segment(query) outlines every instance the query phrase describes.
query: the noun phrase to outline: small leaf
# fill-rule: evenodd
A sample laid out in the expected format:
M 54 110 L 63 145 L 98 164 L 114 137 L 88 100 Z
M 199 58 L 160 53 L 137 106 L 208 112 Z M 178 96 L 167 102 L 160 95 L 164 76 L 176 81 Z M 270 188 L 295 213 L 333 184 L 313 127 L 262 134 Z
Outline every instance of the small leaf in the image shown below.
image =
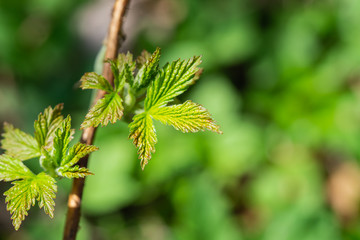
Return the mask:
M 28 214 L 27 212 L 30 208 L 30 207 L 35 205 L 35 200 L 37 199 L 40 208 L 44 207 L 44 211 L 53 219 L 53 215 L 54 207 L 55 203 L 53 199 L 57 190 L 54 179 L 45 173 L 41 173 L 36 176 L 34 174 L 33 177 L 13 182 L 14 186 L 4 193 L 6 197 L 7 209 L 12 214 L 13 224 L 16 230 L 18 230 L 22 222 Z
M 55 166 L 59 166 L 61 161 L 65 158 L 67 152 L 69 147 L 69 144 L 73 137 L 72 136 L 74 132 L 71 128 L 71 118 L 69 115 L 63 122 L 61 126 L 56 131 L 54 139 L 53 147 L 53 151 L 52 155 L 54 163 Z
M 141 69 L 140 68 L 152 57 L 152 54 L 145 50 L 143 50 L 140 56 L 138 56 L 136 60 L 136 64 L 137 68 Z
M 54 217 L 54 208 L 55 204 L 54 199 L 56 196 L 57 188 L 55 179 L 45 173 L 42 172 L 36 176 L 36 184 L 35 184 L 37 192 L 37 200 L 40 208 L 44 207 L 44 212 L 52 218 Z
M 96 127 L 100 124 L 105 127 L 109 122 L 114 123 L 122 118 L 123 113 L 123 109 L 122 100 L 117 93 L 110 93 L 105 95 L 102 99 L 98 100 L 96 104 L 92 107 L 86 116 L 84 121 L 81 125 L 81 129 L 83 129 L 91 126 Z
M 178 60 L 166 65 L 160 72 L 152 83 L 148 89 L 147 94 L 145 101 L 145 110 L 148 110 L 153 107 L 160 107 L 165 105 L 179 95 L 186 91 L 190 85 L 194 83 L 198 79 L 201 69 L 197 67 L 201 62 L 200 57 L 194 57 L 190 59 L 182 61 Z
M 216 125 L 209 112 L 202 106 L 191 101 L 187 101 L 182 104 L 158 108 L 153 110 L 149 112 L 153 118 L 162 122 L 163 124 L 172 125 L 174 128 L 183 132 L 196 132 L 200 130 L 204 131 L 206 129 L 219 133 L 223 133 L 219 130 L 220 126 Z
M 132 139 L 134 144 L 138 149 L 139 158 L 142 159 L 140 163 L 143 170 L 145 166 L 151 158 L 151 153 L 155 152 L 155 144 L 157 141 L 155 130 L 152 120 L 150 115 L 145 112 L 138 115 L 135 115 L 132 122 L 129 124 L 130 132 L 129 138 Z
M 23 162 L 8 155 L 4 154 L 0 156 L 0 181 L 11 181 L 21 179 L 25 179 L 33 177 L 34 175 L 23 163 Z
M 133 60 L 133 56 L 132 54 L 128 52 L 125 56 L 125 54 L 119 54 L 117 59 L 113 60 L 107 60 L 110 64 L 114 77 L 114 88 L 116 92 L 120 92 L 124 85 L 125 81 L 131 84 L 132 85 L 133 80 L 134 82 L 133 76 L 133 72 L 135 69 L 135 63 Z
M 82 178 L 89 175 L 94 175 L 93 173 L 89 171 L 89 169 L 83 167 L 81 168 L 77 165 L 71 168 L 61 167 L 56 170 L 59 176 L 65 177 L 68 178 Z
M 93 152 L 98 150 L 99 149 L 95 146 L 91 145 L 86 145 L 81 143 L 77 143 L 77 144 L 70 148 L 69 152 L 66 157 L 62 159 L 60 166 L 68 168 L 73 166 L 75 164 L 83 157 Z
M 4 125 L 4 133 L 2 134 L 3 138 L 1 141 L 2 147 L 7 155 L 10 155 L 20 160 L 25 160 L 36 157 L 40 156 L 40 148 L 35 138 L 20 130 L 14 127 L 10 124 L 5 122 Z
M 157 48 L 150 58 L 146 53 L 143 53 L 144 55 L 138 58 L 138 61 L 143 64 L 140 65 L 142 65 L 137 74 L 134 81 L 134 87 L 136 90 L 142 88 L 144 88 L 148 86 L 152 80 L 154 80 L 159 70 L 160 49 L 161 48 Z
M 15 227 L 15 231 L 19 229 L 22 222 L 28 214 L 27 212 L 30 208 L 30 207 L 35 205 L 36 194 L 36 190 L 32 188 L 32 178 L 28 178 L 30 179 L 26 179 L 13 182 L 14 186 L 4 193 L 6 197 L 5 201 L 7 204 L 7 210 L 10 211 L 13 226 Z
M 80 81 L 81 81 L 81 86 L 79 86 L 83 89 L 97 89 L 105 91 L 109 93 L 114 91 L 113 88 L 107 80 L 102 76 L 94 72 L 88 72 L 90 73 L 85 73 L 82 77 Z
M 60 114 L 63 108 L 63 104 L 58 104 L 53 108 L 49 107 L 45 109 L 44 114 L 40 113 L 38 117 L 38 121 L 37 119 L 34 124 L 35 132 L 35 138 L 40 146 L 46 146 L 48 149 L 52 144 L 52 140 L 55 134 L 55 130 L 61 125 L 63 118 L 64 117 Z

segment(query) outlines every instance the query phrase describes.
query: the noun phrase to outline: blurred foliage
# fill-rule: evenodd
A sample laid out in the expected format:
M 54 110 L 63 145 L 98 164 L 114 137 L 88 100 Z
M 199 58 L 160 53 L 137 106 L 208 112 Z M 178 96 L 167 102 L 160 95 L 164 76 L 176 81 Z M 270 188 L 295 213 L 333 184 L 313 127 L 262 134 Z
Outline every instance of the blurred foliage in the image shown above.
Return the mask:
M 101 150 L 92 155 L 89 168 L 96 174 L 87 179 L 83 204 L 83 215 L 79 239 L 185 239 L 312 240 L 360 239 L 359 223 L 360 173 L 358 162 L 360 155 L 360 111 L 358 107 L 360 103 L 360 0 L 287 1 L 243 0 L 222 1 L 218 0 L 134 0 L 127 13 L 138 20 L 127 29 L 133 52 L 137 55 L 143 49 L 153 51 L 157 45 L 162 48 L 164 62 L 203 54 L 204 73 L 197 85 L 191 88 L 184 98 L 203 104 L 213 115 L 224 133 L 220 136 L 211 133 L 183 134 L 165 126 L 156 126 L 159 136 L 156 153 L 145 171 L 140 171 L 135 149 L 128 138 L 128 127 L 123 123 L 99 129 L 95 143 Z M 29 129 L 37 113 L 50 104 L 65 103 L 65 111 L 72 114 L 75 126 L 80 124 L 88 107 L 89 95 L 74 89 L 74 85 L 85 71 L 90 71 L 98 49 L 86 48 L 87 39 L 80 36 L 76 25 L 80 11 L 99 1 L 40 0 L 22 1 L 1 0 L 0 5 L 0 121 L 14 122 L 15 126 Z M 50 222 L 44 215 L 34 209 L 19 232 L 14 233 L 10 227 L 9 213 L 5 210 L 3 196 L 0 202 L 0 239 L 59 239 L 64 222 L 69 181 L 59 187 L 54 220 Z M 1 184 L 1 190 L 7 189 L 9 185 Z

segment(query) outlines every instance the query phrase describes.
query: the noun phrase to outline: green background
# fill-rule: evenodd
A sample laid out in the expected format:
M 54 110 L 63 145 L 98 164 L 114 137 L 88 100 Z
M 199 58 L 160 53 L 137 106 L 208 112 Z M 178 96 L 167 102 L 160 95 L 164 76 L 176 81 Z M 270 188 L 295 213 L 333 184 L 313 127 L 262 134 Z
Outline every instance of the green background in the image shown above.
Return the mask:
M 158 46 L 162 48 L 162 63 L 202 54 L 204 72 L 198 83 L 182 96 L 180 100 L 190 99 L 205 106 L 212 114 L 225 134 L 219 135 L 209 132 L 183 134 L 168 126 L 156 125 L 158 138 L 156 152 L 145 170 L 141 171 L 135 148 L 128 138 L 129 131 L 125 122 L 99 129 L 95 143 L 101 150 L 91 155 L 89 168 L 96 174 L 87 178 L 83 204 L 83 215 L 78 239 L 231 240 L 315 240 L 360 239 L 359 203 L 360 197 L 360 171 L 358 163 L 360 152 L 360 0 L 272 0 L 133 0 L 128 10 L 124 30 L 126 37 L 121 51 L 130 51 L 137 55 L 144 49 L 152 52 Z M 90 91 L 79 91 L 77 82 L 84 72 L 92 71 L 94 59 L 107 30 L 112 1 L 32 0 L 0 0 L 0 122 L 7 121 L 28 132 L 33 132 L 33 121 L 44 108 L 61 102 L 65 104 L 64 113 L 72 115 L 77 140 L 80 133 L 79 127 L 86 113 L 90 99 Z M 55 217 L 52 221 L 38 207 L 33 207 L 17 233 L 13 230 L 4 197 L 0 196 L 0 239 L 61 239 L 66 211 L 66 203 L 71 181 L 65 179 L 60 181 L 56 202 Z M 30 160 L 28 165 L 35 171 L 40 171 L 37 160 Z M 11 186 L 7 183 L 0 183 L 1 194 Z

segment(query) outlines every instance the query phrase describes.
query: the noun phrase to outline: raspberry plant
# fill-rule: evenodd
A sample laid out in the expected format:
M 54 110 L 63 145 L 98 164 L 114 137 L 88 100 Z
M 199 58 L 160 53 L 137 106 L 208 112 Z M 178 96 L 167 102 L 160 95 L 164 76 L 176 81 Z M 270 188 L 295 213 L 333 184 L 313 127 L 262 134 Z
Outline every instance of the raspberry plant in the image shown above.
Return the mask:
M 153 54 L 144 51 L 141 56 L 134 60 L 132 54 L 119 54 L 115 60 L 106 60 L 110 64 L 114 79 L 114 87 L 103 76 L 93 72 L 85 73 L 81 80 L 81 88 L 101 90 L 106 92 L 103 98 L 99 99 L 86 115 L 85 119 L 81 125 L 81 129 L 92 127 L 104 126 L 122 119 L 129 123 L 129 137 L 137 148 L 142 170 L 151 158 L 151 154 L 155 152 L 155 145 L 157 141 L 156 131 L 152 121 L 157 120 L 164 124 L 173 126 L 177 130 L 184 132 L 195 132 L 206 129 L 217 133 L 222 133 L 208 111 L 202 106 L 189 100 L 181 104 L 174 104 L 175 98 L 187 90 L 199 77 L 202 71 L 198 66 L 201 62 L 201 57 L 196 57 L 186 60 L 177 60 L 167 64 L 163 67 L 159 68 L 160 51 L 158 47 Z M 78 161 L 83 157 L 97 150 L 95 146 L 78 143 L 70 147 L 69 145 L 75 130 L 71 130 L 71 116 L 64 118 L 61 114 L 63 106 L 59 104 L 53 108 L 49 107 L 45 109 L 44 113 L 40 113 L 34 124 L 34 137 L 18 129 L 14 128 L 11 124 L 5 123 L 3 137 L 1 144 L 5 152 L 0 157 L 0 180 L 11 182 L 14 186 L 4 193 L 6 197 L 7 209 L 11 212 L 14 228 L 18 230 L 28 211 L 37 201 L 39 206 L 52 218 L 55 204 L 54 200 L 57 190 L 56 181 L 65 178 L 82 178 L 92 174 L 87 168 L 78 166 Z M 32 158 L 38 158 L 43 172 L 35 174 L 22 162 Z

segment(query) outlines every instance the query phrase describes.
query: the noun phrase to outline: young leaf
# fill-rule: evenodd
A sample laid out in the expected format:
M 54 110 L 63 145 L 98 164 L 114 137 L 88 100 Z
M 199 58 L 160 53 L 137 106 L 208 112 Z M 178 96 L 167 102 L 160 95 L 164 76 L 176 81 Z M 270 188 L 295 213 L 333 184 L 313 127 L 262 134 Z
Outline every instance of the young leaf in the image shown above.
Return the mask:
M 35 184 L 37 192 L 37 200 L 40 208 L 44 207 L 44 212 L 52 218 L 54 217 L 54 208 L 55 204 L 54 199 L 56 196 L 57 188 L 55 179 L 43 172 L 36 176 L 36 184 Z
M 44 207 L 44 211 L 53 219 L 53 215 L 54 207 L 55 203 L 53 199 L 57 190 L 54 179 L 45 173 L 41 173 L 36 176 L 13 182 L 14 186 L 4 193 L 6 197 L 7 209 L 12 214 L 13 224 L 16 230 L 18 230 L 22 222 L 28 214 L 27 212 L 30 208 L 30 207 L 35 205 L 35 200 L 37 199 L 40 208 Z
M 109 62 L 114 76 L 114 90 L 119 93 L 122 89 L 124 85 L 125 81 L 131 84 L 132 85 L 134 80 L 133 76 L 133 72 L 135 69 L 135 63 L 133 60 L 133 56 L 132 54 L 128 52 L 125 56 L 125 54 L 119 54 L 117 59 L 113 60 L 109 60 L 106 62 Z
M 113 88 L 107 80 L 102 76 L 94 72 L 88 72 L 90 73 L 85 73 L 82 77 L 80 81 L 81 81 L 81 86 L 79 86 L 83 89 L 97 89 L 105 91 L 109 93 L 113 92 Z
M 7 155 L 10 155 L 17 159 L 21 160 L 25 160 L 36 157 L 40 156 L 40 148 L 35 138 L 16 128 L 14 128 L 11 124 L 4 122 L 4 133 L 2 134 L 3 138 L 1 142 L 2 147 Z
M 143 56 L 138 58 L 142 65 L 137 74 L 134 81 L 134 86 L 135 90 L 139 90 L 138 89 L 147 87 L 151 81 L 152 80 L 154 79 L 159 70 L 160 49 L 161 48 L 157 48 L 153 54 L 149 58 L 145 52 Z
M 157 141 L 155 130 L 152 120 L 150 115 L 145 112 L 138 115 L 134 115 L 133 122 L 129 124 L 130 132 L 129 138 L 133 140 L 134 145 L 138 148 L 138 153 L 141 161 L 140 163 L 143 170 L 145 166 L 151 158 L 151 153 L 155 152 L 155 144 Z
M 123 113 L 123 109 L 122 100 L 116 91 L 112 93 L 107 94 L 101 99 L 97 101 L 97 103 L 93 106 L 85 117 L 84 121 L 81 125 L 81 129 L 83 129 L 91 126 L 96 127 L 100 124 L 105 127 L 109 122 L 114 123 L 122 117 Z
M 65 177 L 68 178 L 82 178 L 89 175 L 94 175 L 93 173 L 89 171 L 89 169 L 82 167 L 80 168 L 77 164 L 76 166 L 69 168 L 64 167 L 60 167 L 56 170 L 59 176 Z
M 61 165 L 56 170 L 57 175 L 64 177 L 71 178 L 75 178 L 84 177 L 88 175 L 94 175 L 86 168 L 79 168 L 79 166 L 75 164 L 83 157 L 94 151 L 98 150 L 98 148 L 94 146 L 90 145 L 86 145 L 81 143 L 77 143 L 77 144 L 70 148 L 69 152 L 66 157 L 62 159 Z
M 49 107 L 45 109 L 44 114 L 40 113 L 38 117 L 38 121 L 37 119 L 34 124 L 35 132 L 35 138 L 40 146 L 46 146 L 48 149 L 52 144 L 52 140 L 55 134 L 55 131 L 60 125 L 62 123 L 63 117 L 61 114 L 61 112 L 63 108 L 63 104 L 58 104 L 53 108 Z
M 60 164 L 60 162 L 65 158 L 67 151 L 69 147 L 69 144 L 72 139 L 73 132 L 71 128 L 71 118 L 69 115 L 63 122 L 61 126 L 56 130 L 54 139 L 52 157 L 55 166 L 61 165 Z
M 35 175 L 23 164 L 23 162 L 8 155 L 4 154 L 0 156 L 0 181 L 12 181 L 14 180 L 31 178 Z
M 30 179 L 26 179 L 13 182 L 14 186 L 4 193 L 6 197 L 5 201 L 7 204 L 7 209 L 11 214 L 12 223 L 15 228 L 15 231 L 19 229 L 22 222 L 28 214 L 27 212 L 30 208 L 30 207 L 35 205 L 36 191 L 32 187 L 32 182 L 33 178 L 28 178 Z
M 60 163 L 66 156 L 72 136 L 74 132 L 71 128 L 71 118 L 69 115 L 62 123 L 58 129 L 56 130 L 55 135 L 53 139 L 53 147 L 50 152 L 46 148 L 42 148 L 42 153 L 40 159 L 40 164 L 44 170 L 49 171 L 52 176 L 56 176 L 55 170 L 60 164 Z
M 147 95 L 145 101 L 145 110 L 148 110 L 153 107 L 160 107 L 165 105 L 179 95 L 186 91 L 189 86 L 195 82 L 198 78 L 201 72 L 198 66 L 201 62 L 200 57 L 194 57 L 190 59 L 182 61 L 180 60 L 175 61 L 170 64 L 167 64 L 156 78 L 150 85 L 147 91 Z
M 214 132 L 221 133 L 219 125 L 216 125 L 209 112 L 202 106 L 191 101 L 187 101 L 184 103 L 179 105 L 175 105 L 153 109 L 148 112 L 153 118 L 162 122 L 163 124 L 172 125 L 174 128 L 183 132 L 196 132 L 200 130 L 205 131 L 203 130 L 207 129 Z

